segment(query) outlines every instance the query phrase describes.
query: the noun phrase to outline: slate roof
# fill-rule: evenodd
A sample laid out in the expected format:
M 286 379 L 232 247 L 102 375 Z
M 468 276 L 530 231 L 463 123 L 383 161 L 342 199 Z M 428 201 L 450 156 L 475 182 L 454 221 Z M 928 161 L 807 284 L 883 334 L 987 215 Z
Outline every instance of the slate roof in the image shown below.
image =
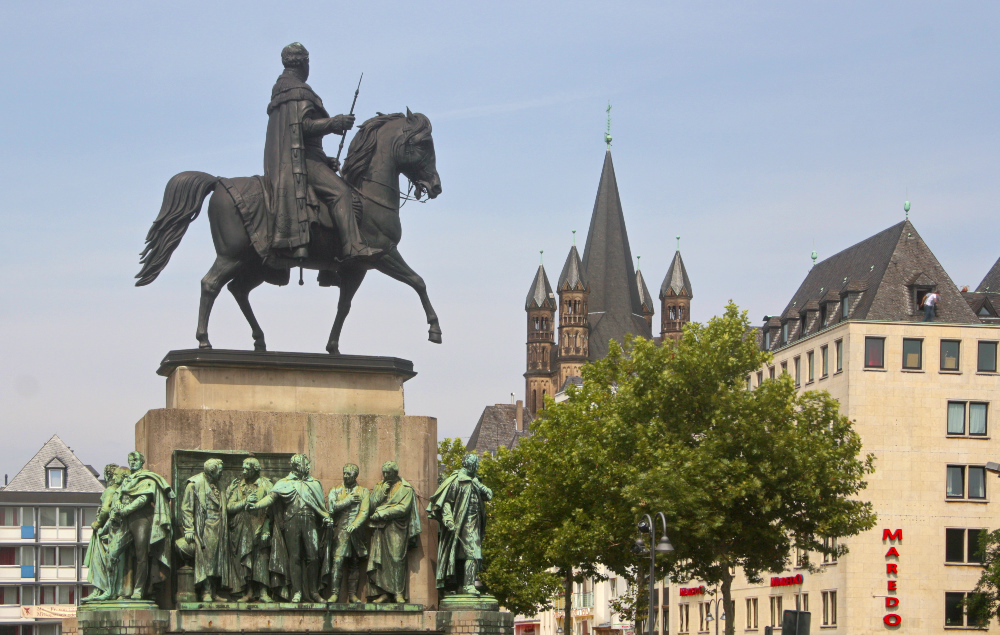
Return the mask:
M 661 285 L 659 296 L 661 300 L 669 295 L 678 296 L 685 296 L 689 298 L 693 298 L 693 293 L 691 283 L 687 273 L 679 249 L 675 255 Z
M 923 319 L 920 307 L 916 306 L 912 296 L 911 285 L 933 285 L 941 296 L 936 321 L 950 323 L 980 323 L 959 290 L 908 219 L 886 229 L 816 264 L 810 271 L 781 314 L 783 319 L 796 318 L 807 308 L 815 307 L 810 301 L 827 301 L 846 293 L 851 299 L 849 319 L 892 321 L 918 321 Z M 801 325 L 788 338 L 794 341 L 800 334 Z M 834 310 L 839 311 L 839 301 Z M 774 325 L 771 317 L 768 325 Z
M 655 313 L 655 304 L 650 294 L 640 270 L 636 270 L 636 285 L 639 293 L 640 301 L 643 310 L 651 313 Z
M 1000 259 L 998 259 L 980 283 L 975 292 L 1000 292 Z
M 557 288 L 560 292 L 566 290 L 574 290 L 581 291 L 586 289 L 586 280 L 583 274 L 583 268 L 579 253 L 574 244 L 571 248 L 563 267 L 557 283 Z
M 466 447 L 468 451 L 493 453 L 502 445 L 508 448 L 518 438 L 515 434 L 518 430 L 515 423 L 516 409 L 516 404 L 498 404 L 485 407 Z M 522 407 L 522 414 L 523 427 L 528 429 L 533 418 L 527 407 Z
M 610 150 L 607 150 L 605 158 L 582 261 L 582 269 L 590 291 L 588 302 L 588 320 L 590 324 L 589 359 L 593 361 L 607 356 L 609 340 L 615 339 L 623 343 L 627 332 L 648 338 L 652 337 L 651 329 L 642 316 L 642 306 L 635 280 L 635 273 Z
M 3 489 L 4 492 L 35 492 L 102 493 L 104 488 L 90 467 L 82 463 L 71 450 L 57 435 L 53 435 L 36 454 L 9 482 Z M 65 466 L 66 487 L 57 491 L 46 488 L 46 466 L 58 467 Z
M 556 310 L 556 301 L 543 266 L 540 264 L 538 270 L 526 297 L 525 309 L 543 308 Z

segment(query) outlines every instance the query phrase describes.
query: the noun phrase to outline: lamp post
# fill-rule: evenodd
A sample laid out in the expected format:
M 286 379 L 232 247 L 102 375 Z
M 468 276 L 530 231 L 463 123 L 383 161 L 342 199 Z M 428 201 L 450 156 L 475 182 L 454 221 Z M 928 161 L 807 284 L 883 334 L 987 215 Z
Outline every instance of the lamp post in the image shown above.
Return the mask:
M 666 535 L 666 519 L 663 512 L 657 512 L 656 516 L 661 522 L 662 530 L 659 542 L 653 547 L 647 547 L 642 538 L 642 534 L 649 534 L 651 546 L 656 540 L 655 533 L 655 524 L 652 517 L 648 514 L 644 514 L 637 526 L 640 535 L 633 547 L 633 552 L 641 556 L 648 555 L 650 559 L 649 580 L 649 593 L 646 635 L 653 635 L 654 613 L 654 603 L 653 599 L 655 582 L 655 557 L 657 553 L 668 553 L 675 550 Z
M 723 603 L 724 598 L 718 597 L 711 599 L 707 602 L 708 606 L 706 620 L 708 622 L 715 621 L 715 633 L 718 635 L 719 631 L 719 622 L 727 619 L 724 606 L 721 612 L 719 611 L 720 603 Z M 719 619 L 715 619 L 712 614 L 712 607 L 713 603 L 717 613 L 721 613 Z

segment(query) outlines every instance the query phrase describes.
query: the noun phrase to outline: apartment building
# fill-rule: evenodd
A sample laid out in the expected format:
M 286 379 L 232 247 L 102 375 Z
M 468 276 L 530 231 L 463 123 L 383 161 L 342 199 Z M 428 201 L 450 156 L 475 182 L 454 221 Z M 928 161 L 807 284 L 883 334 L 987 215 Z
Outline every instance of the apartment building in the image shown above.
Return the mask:
M 91 529 L 104 487 L 93 468 L 83 464 L 58 436 L 53 436 L 38 452 L 0 491 L 0 635 L 61 635 L 63 619 L 74 619 L 80 599 L 88 594 L 87 569 L 83 565 L 85 551 L 90 540 Z

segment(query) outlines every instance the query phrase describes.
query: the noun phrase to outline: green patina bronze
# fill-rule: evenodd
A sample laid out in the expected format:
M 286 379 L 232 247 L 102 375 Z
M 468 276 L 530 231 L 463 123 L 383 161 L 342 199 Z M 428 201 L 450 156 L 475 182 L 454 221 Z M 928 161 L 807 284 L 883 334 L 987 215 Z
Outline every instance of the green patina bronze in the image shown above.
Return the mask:
M 398 476 L 398 464 L 390 460 L 382 466 L 383 479 L 373 489 L 369 520 L 372 536 L 367 569 L 368 575 L 368 598 L 375 604 L 392 601 L 399 603 L 406 603 L 407 556 L 408 550 L 415 546 L 421 529 L 414 490 L 410 484 Z

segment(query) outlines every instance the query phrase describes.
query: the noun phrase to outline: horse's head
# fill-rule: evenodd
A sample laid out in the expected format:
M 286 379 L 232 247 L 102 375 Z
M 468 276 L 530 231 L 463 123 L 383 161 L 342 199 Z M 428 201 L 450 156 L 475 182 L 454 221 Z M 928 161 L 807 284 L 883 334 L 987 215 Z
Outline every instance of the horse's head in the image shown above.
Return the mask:
M 402 126 L 400 142 L 396 144 L 395 151 L 397 165 L 403 174 L 414 184 L 418 199 L 425 191 L 431 199 L 436 198 L 442 190 L 439 174 L 436 169 L 436 158 L 432 135 L 432 127 L 428 118 L 420 113 L 413 113 L 407 108 L 406 117 Z

